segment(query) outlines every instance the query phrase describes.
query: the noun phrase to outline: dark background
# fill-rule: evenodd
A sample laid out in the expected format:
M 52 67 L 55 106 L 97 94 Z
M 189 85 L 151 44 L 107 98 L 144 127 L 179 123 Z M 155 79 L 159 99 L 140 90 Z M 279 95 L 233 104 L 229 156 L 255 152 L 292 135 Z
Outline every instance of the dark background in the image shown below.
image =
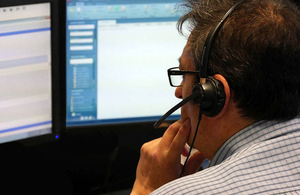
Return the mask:
M 6 189 L 12 194 L 20 193 L 41 194 L 108 194 L 111 192 L 132 188 L 134 182 L 136 168 L 139 158 L 140 147 L 146 142 L 161 136 L 165 129 L 154 129 L 152 123 L 144 123 L 140 124 L 130 124 L 110 126 L 101 126 L 67 129 L 59 141 L 50 141 L 46 143 L 30 144 L 19 142 L 6 143 L 0 145 L 0 151 L 1 157 L 0 162 L 1 172 L 1 178 L 5 178 L 1 185 L 0 192 Z

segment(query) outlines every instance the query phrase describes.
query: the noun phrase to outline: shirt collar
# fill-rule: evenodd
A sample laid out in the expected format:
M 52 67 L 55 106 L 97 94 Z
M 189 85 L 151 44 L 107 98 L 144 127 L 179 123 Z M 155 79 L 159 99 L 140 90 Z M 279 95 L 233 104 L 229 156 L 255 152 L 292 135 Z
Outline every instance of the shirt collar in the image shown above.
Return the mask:
M 230 138 L 222 145 L 214 156 L 209 165 L 209 167 L 219 164 L 224 161 L 229 160 L 233 155 L 246 148 L 256 143 L 286 134 L 290 133 L 294 131 L 300 131 L 300 118 L 296 118 L 285 122 L 271 121 L 260 121 L 253 124 L 241 130 L 234 135 Z

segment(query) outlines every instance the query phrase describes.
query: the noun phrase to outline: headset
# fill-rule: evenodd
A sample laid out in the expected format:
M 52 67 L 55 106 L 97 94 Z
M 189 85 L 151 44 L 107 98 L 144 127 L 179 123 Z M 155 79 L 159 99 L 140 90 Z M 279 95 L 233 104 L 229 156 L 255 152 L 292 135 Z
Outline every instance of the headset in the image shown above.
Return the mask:
M 219 81 L 211 76 L 207 76 L 207 69 L 209 64 L 209 60 L 213 44 L 218 33 L 228 17 L 238 6 L 246 0 L 241 0 L 236 3 L 226 12 L 222 18 L 218 23 L 214 25 L 207 36 L 205 43 L 203 47 L 201 58 L 200 62 L 199 73 L 200 82 L 194 85 L 192 90 L 192 94 L 180 102 L 172 108 L 164 115 L 154 124 L 154 128 L 158 128 L 166 118 L 172 114 L 175 111 L 193 99 L 193 102 L 199 106 L 199 113 L 198 122 L 194 136 L 191 144 L 190 149 L 182 169 L 180 176 L 181 177 L 189 157 L 195 141 L 201 119 L 202 114 L 211 117 L 215 116 L 220 113 L 224 106 L 226 97 L 223 84 Z

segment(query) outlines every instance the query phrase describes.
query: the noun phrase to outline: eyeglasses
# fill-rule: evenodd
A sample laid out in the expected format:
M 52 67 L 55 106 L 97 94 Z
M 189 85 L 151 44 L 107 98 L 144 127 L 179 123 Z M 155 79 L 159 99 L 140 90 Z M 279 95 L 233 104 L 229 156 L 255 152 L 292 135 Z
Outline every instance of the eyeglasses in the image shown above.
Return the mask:
M 172 87 L 178 87 L 182 86 L 182 76 L 185 74 L 195 75 L 199 75 L 199 71 L 183 71 L 179 70 L 179 67 L 172 67 L 174 68 L 169 68 L 168 70 L 168 74 L 169 82 Z

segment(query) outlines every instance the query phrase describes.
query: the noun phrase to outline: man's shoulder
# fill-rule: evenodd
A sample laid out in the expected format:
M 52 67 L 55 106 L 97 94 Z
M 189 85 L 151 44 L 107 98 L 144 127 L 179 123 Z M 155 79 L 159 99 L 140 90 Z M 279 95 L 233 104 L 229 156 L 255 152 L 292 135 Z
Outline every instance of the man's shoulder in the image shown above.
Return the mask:
M 283 194 L 295 190 L 300 190 L 300 160 L 300 152 L 299 148 L 300 142 L 300 134 L 299 130 L 294 132 L 290 133 L 262 141 L 254 144 L 235 153 L 220 164 L 213 166 L 191 175 L 178 179 L 167 184 L 153 193 L 156 194 L 231 194 L 235 193 L 246 194 L 263 193 L 267 194 L 276 193 Z

